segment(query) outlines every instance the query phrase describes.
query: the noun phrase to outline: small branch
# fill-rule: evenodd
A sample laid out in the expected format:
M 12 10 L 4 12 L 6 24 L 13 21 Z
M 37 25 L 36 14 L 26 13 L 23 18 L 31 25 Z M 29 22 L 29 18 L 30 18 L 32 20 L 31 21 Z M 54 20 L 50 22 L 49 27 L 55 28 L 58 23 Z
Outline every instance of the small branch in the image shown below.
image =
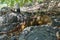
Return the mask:
M 30 7 L 22 7 L 20 8 L 21 12 L 37 12 L 37 10 L 41 8 L 41 5 L 39 4 L 35 5 L 34 5 Z

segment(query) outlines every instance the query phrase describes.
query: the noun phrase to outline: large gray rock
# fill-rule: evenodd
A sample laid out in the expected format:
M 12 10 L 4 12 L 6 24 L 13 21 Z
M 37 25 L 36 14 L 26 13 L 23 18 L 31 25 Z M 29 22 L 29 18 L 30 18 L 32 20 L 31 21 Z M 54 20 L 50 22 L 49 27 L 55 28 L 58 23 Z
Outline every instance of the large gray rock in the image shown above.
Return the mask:
M 28 30 L 32 30 L 30 31 L 26 30 L 22 32 L 26 32 L 23 34 L 23 33 L 19 36 L 19 40 L 58 40 L 56 38 L 56 34 L 57 30 L 53 29 L 53 27 L 48 26 L 50 27 L 46 26 L 35 26 L 30 28 L 33 28 Z

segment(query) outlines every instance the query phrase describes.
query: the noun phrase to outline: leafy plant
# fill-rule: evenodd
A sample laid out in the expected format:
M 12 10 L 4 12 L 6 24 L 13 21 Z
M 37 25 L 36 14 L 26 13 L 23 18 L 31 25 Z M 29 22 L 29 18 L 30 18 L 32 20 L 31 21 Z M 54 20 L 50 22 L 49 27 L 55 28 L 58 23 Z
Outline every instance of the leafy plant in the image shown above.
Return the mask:
M 15 5 L 17 3 L 21 4 L 19 5 L 22 6 L 26 3 L 29 4 L 27 3 L 32 3 L 34 1 L 32 0 L 0 0 L 1 5 L 2 4 L 6 3 L 7 5 L 11 7 Z M 38 0 L 38 2 L 42 1 L 44 0 Z

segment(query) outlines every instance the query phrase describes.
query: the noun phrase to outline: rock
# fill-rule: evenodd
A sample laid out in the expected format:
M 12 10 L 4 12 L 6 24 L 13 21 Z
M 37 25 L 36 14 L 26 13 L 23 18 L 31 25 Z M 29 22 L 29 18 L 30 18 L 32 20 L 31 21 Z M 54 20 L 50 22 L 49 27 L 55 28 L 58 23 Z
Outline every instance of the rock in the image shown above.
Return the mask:
M 50 27 L 46 26 L 38 26 L 34 28 L 34 25 L 32 30 L 33 31 L 31 31 L 26 35 L 22 34 L 19 36 L 19 40 L 56 40 L 57 39 L 55 34 L 56 32 L 55 28 L 54 30 L 53 27 L 48 26 Z
M 60 7 L 60 3 L 58 3 L 58 7 Z

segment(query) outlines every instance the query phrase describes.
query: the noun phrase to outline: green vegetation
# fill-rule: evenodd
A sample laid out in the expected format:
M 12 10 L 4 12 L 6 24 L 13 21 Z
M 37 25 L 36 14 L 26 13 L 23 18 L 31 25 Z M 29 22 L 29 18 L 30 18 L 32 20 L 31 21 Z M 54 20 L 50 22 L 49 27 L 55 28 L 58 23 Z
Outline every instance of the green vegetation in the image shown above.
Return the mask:
M 26 3 L 28 4 L 29 3 L 33 3 L 33 0 L 0 0 L 0 4 L 7 4 L 9 6 L 13 6 L 14 4 L 19 3 L 21 7 L 22 6 Z M 42 0 L 38 0 L 38 2 L 44 1 Z

